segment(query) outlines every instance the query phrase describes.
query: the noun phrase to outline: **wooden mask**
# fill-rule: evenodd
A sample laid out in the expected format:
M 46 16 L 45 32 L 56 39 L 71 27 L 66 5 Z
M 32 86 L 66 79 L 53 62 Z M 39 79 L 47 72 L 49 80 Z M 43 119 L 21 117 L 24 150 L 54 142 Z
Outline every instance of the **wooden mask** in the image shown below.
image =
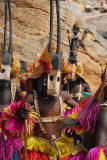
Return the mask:
M 61 75 L 61 71 L 57 69 L 53 69 L 51 73 L 49 73 L 47 80 L 47 94 L 52 94 L 50 95 L 58 96 L 60 92 L 60 83 Z
M 10 80 L 10 78 L 11 66 L 9 65 L 2 65 L 2 72 L 0 74 L 0 80 Z
M 76 72 L 76 68 L 77 68 L 75 64 L 70 64 L 72 67 L 72 74 L 68 74 L 66 78 L 67 78 L 68 81 L 76 79 L 75 78 Z

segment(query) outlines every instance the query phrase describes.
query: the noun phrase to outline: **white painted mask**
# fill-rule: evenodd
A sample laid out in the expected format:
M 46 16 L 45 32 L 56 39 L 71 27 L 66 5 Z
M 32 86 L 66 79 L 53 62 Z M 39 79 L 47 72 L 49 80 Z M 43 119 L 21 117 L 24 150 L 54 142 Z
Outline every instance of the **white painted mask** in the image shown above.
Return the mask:
M 2 65 L 2 67 L 3 73 L 0 72 L 0 80 L 10 80 L 10 78 L 11 66 L 9 65 Z
M 58 96 L 60 92 L 60 85 L 61 75 L 61 71 L 57 70 L 58 69 L 53 69 L 51 73 L 50 72 L 48 76 L 47 80 L 48 78 L 47 85 L 47 94 L 52 94 L 50 95 Z

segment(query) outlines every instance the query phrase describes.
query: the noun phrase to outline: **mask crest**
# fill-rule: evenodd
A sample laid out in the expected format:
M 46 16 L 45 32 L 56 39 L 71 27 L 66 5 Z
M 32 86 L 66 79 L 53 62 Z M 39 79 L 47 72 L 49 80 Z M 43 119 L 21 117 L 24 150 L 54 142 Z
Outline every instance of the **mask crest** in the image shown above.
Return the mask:
M 71 64 L 72 70 L 73 70 L 72 75 L 68 75 L 67 79 L 68 79 L 69 82 L 71 79 L 71 81 L 75 79 L 75 75 L 79 67 L 79 64 L 77 64 L 77 58 L 76 60 L 77 55 L 77 51 L 76 51 L 80 46 L 83 40 L 86 36 L 88 32 L 88 29 L 87 28 L 85 29 L 81 39 L 80 41 L 77 35 L 79 31 L 79 29 L 78 22 L 76 22 L 73 26 L 72 30 L 74 34 L 74 35 L 71 40 L 69 35 L 70 33 L 69 29 L 68 32 L 67 30 L 69 43 L 70 48 L 70 52 L 68 62 L 70 66 Z

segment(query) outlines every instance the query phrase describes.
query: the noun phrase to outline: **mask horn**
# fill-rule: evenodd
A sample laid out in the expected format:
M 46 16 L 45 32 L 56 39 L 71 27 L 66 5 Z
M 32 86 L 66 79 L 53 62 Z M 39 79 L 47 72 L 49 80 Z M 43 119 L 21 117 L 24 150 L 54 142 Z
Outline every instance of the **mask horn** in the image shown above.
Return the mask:
M 1 44 L 1 58 L 3 58 L 3 44 Z
M 9 16 L 9 23 L 10 29 L 10 33 L 9 46 L 9 54 L 12 54 L 12 20 L 11 11 L 11 7 L 10 0 L 7 0 L 8 2 Z
M 5 55 L 6 51 L 6 42 L 7 30 L 7 0 L 5 0 L 5 21 L 4 34 L 4 40 L 3 53 L 3 57 Z
M 50 0 L 50 29 L 49 42 L 48 51 L 51 55 L 52 53 L 52 45 L 53 31 L 53 0 Z
M 61 36 L 60 38 L 61 34 L 60 23 L 60 7 L 59 0 L 56 0 L 56 5 L 57 19 L 57 54 L 60 54 L 61 52 Z

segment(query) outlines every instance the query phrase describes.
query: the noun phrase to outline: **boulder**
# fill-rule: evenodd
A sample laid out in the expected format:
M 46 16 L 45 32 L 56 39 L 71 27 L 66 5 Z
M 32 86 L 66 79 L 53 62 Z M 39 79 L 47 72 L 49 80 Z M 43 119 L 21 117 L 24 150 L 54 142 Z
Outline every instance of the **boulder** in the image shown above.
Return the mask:
M 49 14 L 50 10 L 49 5 L 49 1 L 45 0 L 20 0 L 16 1 L 12 3 L 12 12 L 13 34 L 13 42 L 14 54 L 18 56 L 21 62 L 21 72 L 26 72 L 28 71 L 28 67 L 35 61 L 36 54 L 42 52 L 44 48 L 48 43 L 49 35 L 49 20 L 50 16 Z M 96 34 L 96 31 L 92 30 L 89 30 L 88 36 L 83 40 L 82 45 L 77 51 L 77 57 L 78 61 L 82 63 L 84 67 L 84 77 L 87 82 L 88 82 L 91 88 L 92 89 L 96 90 L 99 86 L 101 82 L 101 69 L 102 65 L 104 65 L 107 60 L 107 49 L 105 45 L 100 41 Z M 84 28 L 88 26 L 86 24 L 82 19 L 82 17 L 77 17 L 75 13 L 73 13 L 71 9 L 66 9 L 68 8 L 61 7 L 61 41 L 63 48 L 63 54 L 66 60 L 69 56 L 69 45 L 67 37 L 67 29 L 72 30 L 72 27 L 75 22 L 78 21 L 80 29 L 79 35 L 79 39 L 81 39 Z M 0 24 L 0 43 L 3 43 L 3 39 L 4 9 L 4 3 L 0 2 L 1 7 L 0 8 L 1 19 Z M 54 30 L 53 41 L 57 42 L 56 41 L 57 37 L 56 36 L 56 28 L 57 30 L 56 23 L 56 9 L 54 9 Z M 73 35 L 71 30 L 71 37 Z M 8 30 L 8 34 L 9 36 L 9 32 Z

